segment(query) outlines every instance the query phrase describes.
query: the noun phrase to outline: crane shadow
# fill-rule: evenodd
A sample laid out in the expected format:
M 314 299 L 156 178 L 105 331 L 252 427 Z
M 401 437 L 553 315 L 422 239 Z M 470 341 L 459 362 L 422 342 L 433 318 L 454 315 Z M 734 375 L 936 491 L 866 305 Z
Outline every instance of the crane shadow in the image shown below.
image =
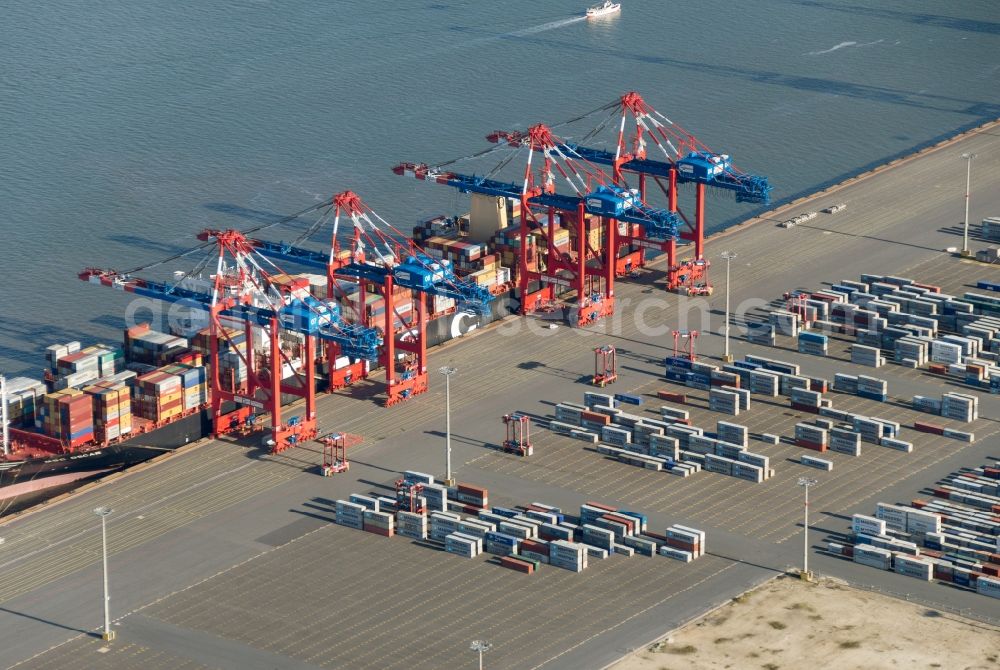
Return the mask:
M 230 203 L 213 202 L 202 205 L 207 209 L 214 212 L 259 223 L 269 224 L 274 223 L 286 217 L 285 215 L 269 211 L 253 209 Z
M 896 20 L 922 26 L 939 27 L 968 32 L 975 32 L 996 35 L 1000 34 L 1000 23 L 924 13 L 902 11 L 868 6 L 836 4 L 819 0 L 800 0 L 796 3 L 802 6 L 849 14 L 853 16 L 865 16 L 873 18 Z

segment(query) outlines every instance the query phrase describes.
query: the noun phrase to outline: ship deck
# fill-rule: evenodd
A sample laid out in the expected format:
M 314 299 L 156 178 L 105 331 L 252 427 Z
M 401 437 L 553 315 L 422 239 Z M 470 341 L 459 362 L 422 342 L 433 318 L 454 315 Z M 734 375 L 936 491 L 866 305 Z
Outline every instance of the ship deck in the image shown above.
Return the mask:
M 846 531 L 851 513 L 872 513 L 876 501 L 908 502 L 949 472 L 1000 458 L 1000 397 L 982 395 L 974 445 L 906 430 L 915 452 L 907 454 L 865 444 L 860 458 L 831 454 L 835 470 L 826 474 L 791 462 L 802 449 L 751 441 L 751 451 L 770 455 L 777 476 L 759 485 L 705 472 L 685 480 L 607 460 L 585 445 L 533 426 L 535 455 L 522 459 L 494 449 L 503 437 L 502 414 L 519 409 L 543 420 L 560 400 L 580 401 L 593 366 L 593 347 L 610 342 L 619 348 L 619 381 L 608 391 L 653 394 L 660 388 L 682 389 L 662 380 L 662 359 L 672 348 L 669 330 L 678 325 L 678 299 L 656 287 L 657 270 L 618 284 L 616 317 L 586 330 L 541 328 L 543 322 L 514 318 L 431 351 L 432 366 L 454 365 L 452 412 L 453 461 L 458 479 L 488 487 L 492 505 L 542 501 L 572 510 L 589 499 L 648 513 L 652 531 L 676 522 L 707 530 L 708 555 L 688 565 L 658 557 L 611 558 L 577 574 L 546 566 L 530 577 L 499 568 L 487 556 L 467 561 L 402 537 L 387 539 L 334 525 L 332 502 L 353 493 L 385 491 L 404 469 L 443 471 L 444 384 L 433 378 L 431 391 L 395 408 L 383 409 L 372 400 L 380 387 L 374 380 L 320 399 L 318 406 L 323 431 L 341 430 L 365 436 L 348 473 L 325 479 L 315 474 L 321 450 L 309 445 L 272 457 L 253 444 L 214 440 L 0 526 L 0 643 L 8 666 L 57 669 L 71 663 L 96 668 L 286 667 L 415 668 L 457 667 L 472 660 L 469 641 L 488 638 L 492 668 L 598 668 L 801 561 L 801 474 L 821 480 L 811 493 L 813 570 L 948 610 L 1000 620 L 999 601 L 826 557 L 814 549 L 828 534 Z M 793 288 L 811 288 L 866 272 L 904 275 L 960 293 L 998 270 L 941 251 L 961 243 L 964 179 L 960 153 L 974 151 L 979 175 L 1000 175 L 1000 135 L 993 126 L 793 204 L 708 241 L 713 258 L 724 248 L 734 249 L 732 305 L 767 303 Z M 889 380 L 889 404 L 833 393 L 834 406 L 910 423 L 923 419 L 899 400 L 962 389 L 924 372 L 891 365 L 875 370 L 850 364 L 842 338 L 834 337 L 828 359 L 732 340 L 732 349 L 801 363 L 805 374 L 832 378 L 835 371 L 874 375 Z M 115 508 L 108 525 L 113 616 L 118 637 L 110 646 L 93 635 L 101 621 L 100 531 L 91 510 L 99 504 Z M 789 434 L 793 424 L 810 416 L 754 398 L 750 412 L 731 419 L 754 430 Z M 848 209 L 789 229 L 776 227 L 780 220 L 842 202 Z M 723 323 L 722 261 L 715 261 L 716 294 L 707 301 L 716 333 Z M 693 423 L 709 428 L 725 416 L 706 411 L 703 392 L 691 391 Z M 698 340 L 699 357 L 718 362 L 723 337 L 705 333 Z M 973 193 L 973 212 L 1000 212 L 1000 193 Z M 662 403 L 647 396 L 642 413 Z

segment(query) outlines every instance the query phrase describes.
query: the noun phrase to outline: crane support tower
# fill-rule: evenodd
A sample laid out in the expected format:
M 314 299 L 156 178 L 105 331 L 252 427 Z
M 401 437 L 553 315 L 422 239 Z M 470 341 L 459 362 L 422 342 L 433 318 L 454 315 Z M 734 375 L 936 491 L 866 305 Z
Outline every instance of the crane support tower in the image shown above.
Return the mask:
M 700 331 L 672 330 L 673 340 L 673 357 L 685 356 L 691 362 L 696 362 L 696 350 L 695 343 Z M 685 342 L 681 346 L 681 340 Z
M 502 417 L 506 427 L 506 435 L 503 445 L 503 450 L 523 457 L 533 455 L 533 448 L 530 439 L 530 416 L 519 412 L 513 412 Z
M 613 383 L 617 380 L 617 361 L 616 348 L 612 345 L 605 345 L 594 349 L 595 355 L 595 372 L 591 383 L 596 386 L 604 387 L 608 384 Z
M 391 406 L 428 391 L 427 325 L 429 295 L 451 298 L 464 308 L 480 314 L 488 312 L 490 304 L 495 298 L 488 289 L 456 276 L 450 261 L 433 257 L 380 217 L 353 192 L 347 191 L 335 197 L 337 206 L 334 224 L 335 236 L 342 212 L 349 217 L 354 228 L 352 253 L 348 262 L 339 265 L 334 273 L 336 278 L 348 278 L 359 283 L 359 305 L 365 305 L 369 292 L 378 293 L 384 302 L 384 317 L 381 323 L 372 324 L 383 332 L 383 345 L 380 360 L 386 372 L 386 405 Z
M 396 507 L 397 511 L 405 511 L 417 514 L 421 514 L 426 512 L 425 500 L 422 496 L 424 484 L 416 482 L 411 482 L 404 478 L 401 478 L 395 481 L 396 501 Z
M 361 442 L 360 436 L 343 433 L 335 433 L 316 440 L 323 446 L 323 458 L 320 471 L 323 476 L 328 477 L 339 473 L 348 472 L 350 468 L 350 463 L 347 457 L 347 449 L 351 446 L 355 446 Z

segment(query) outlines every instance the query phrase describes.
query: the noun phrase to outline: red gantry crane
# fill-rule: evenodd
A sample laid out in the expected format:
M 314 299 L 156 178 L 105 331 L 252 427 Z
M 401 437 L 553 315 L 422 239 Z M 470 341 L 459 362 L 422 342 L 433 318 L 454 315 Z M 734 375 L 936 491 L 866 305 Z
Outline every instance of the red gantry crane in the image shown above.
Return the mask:
M 350 465 L 347 455 L 347 448 L 360 444 L 362 440 L 361 436 L 342 433 L 334 433 L 316 440 L 322 445 L 323 450 L 322 463 L 320 471 L 323 476 L 328 476 L 349 471 Z
M 737 202 L 768 204 L 772 188 L 766 177 L 748 174 L 734 166 L 729 155 L 713 152 L 692 134 L 646 103 L 638 92 L 625 93 L 617 102 L 604 107 L 620 114 L 615 152 L 567 144 L 565 150 L 593 163 L 612 166 L 615 185 L 627 186 L 626 173 L 638 174 L 638 189 L 642 202 L 647 202 L 648 177 L 652 179 L 667 197 L 668 211 L 679 213 L 685 224 L 678 237 L 693 242 L 693 259 L 682 263 L 677 260 L 676 239 L 651 240 L 643 228 L 624 231 L 620 238 L 621 243 L 630 247 L 629 253 L 618 254 L 617 274 L 622 275 L 632 268 L 645 265 L 644 249 L 660 250 L 666 254 L 668 267 L 667 288 L 701 294 L 708 293 L 706 276 L 710 264 L 704 256 L 704 241 L 706 225 L 705 206 L 706 186 L 734 193 Z M 681 212 L 678 205 L 678 184 L 695 183 L 695 207 L 693 221 Z M 664 160 L 649 158 L 647 150 L 652 143 Z
M 611 178 L 595 165 L 564 150 L 567 145 L 542 123 L 523 133 L 495 132 L 488 136 L 491 141 L 508 145 L 516 150 L 527 148 L 528 158 L 521 184 L 472 175 L 465 175 L 422 164 L 406 163 L 395 166 L 394 172 L 451 186 L 463 192 L 500 196 L 521 202 L 518 265 L 518 286 L 522 314 L 527 314 L 552 304 L 561 293 L 572 291 L 574 316 L 569 319 L 579 326 L 584 326 L 613 313 L 617 222 L 640 224 L 650 237 L 670 238 L 677 234 L 677 214 L 648 207 L 639 201 L 637 192 L 614 185 Z M 569 251 L 556 250 L 554 243 L 557 211 L 575 243 Z M 532 234 L 537 231 L 544 239 L 544 250 L 529 262 L 528 246 L 534 243 Z M 556 193 L 557 178 L 567 185 L 572 195 Z M 536 171 L 532 169 L 533 155 L 541 154 Z M 497 171 L 510 162 L 513 154 L 492 171 Z
M 250 241 L 257 252 L 265 256 L 326 270 L 328 297 L 346 296 L 345 281 L 357 286 L 355 319 L 364 325 L 379 328 L 385 336 L 378 361 L 386 371 L 386 405 L 393 405 L 426 391 L 428 387 L 426 329 L 429 311 L 428 296 L 452 298 L 464 309 L 477 313 L 485 313 L 494 297 L 488 289 L 456 276 L 449 261 L 432 257 L 381 217 L 355 193 L 348 190 L 335 195 L 327 204 L 325 214 L 292 244 L 296 244 L 316 233 L 329 219 L 333 219 L 331 245 L 328 255 L 286 244 L 254 239 Z M 368 361 L 348 358 L 338 342 L 330 342 L 327 355 L 331 391 L 368 375 Z M 343 248 L 339 242 L 342 216 L 352 225 L 349 248 Z M 367 315 L 368 297 L 374 294 L 382 299 L 381 314 Z
M 612 345 L 605 345 L 594 349 L 595 355 L 595 372 L 592 381 L 593 385 L 603 387 L 617 380 L 617 363 L 616 348 Z
M 502 446 L 504 451 L 522 456 L 530 456 L 534 453 L 530 438 L 530 416 L 519 412 L 513 412 L 502 417 L 506 427 L 506 436 Z
M 339 266 L 335 273 L 336 277 L 348 277 L 358 281 L 359 293 L 357 303 L 362 321 L 369 290 L 379 293 L 383 301 L 384 317 L 380 326 L 383 333 L 383 345 L 380 360 L 386 371 L 386 405 L 390 406 L 426 391 L 428 387 L 427 325 L 429 296 L 453 297 L 458 304 L 477 313 L 485 313 L 494 297 L 489 290 L 455 276 L 450 260 L 433 258 L 371 209 L 355 194 L 349 191 L 337 196 L 337 213 L 334 225 L 335 235 L 342 212 L 348 215 L 354 227 L 351 261 Z
M 85 281 L 168 302 L 181 302 L 209 313 L 211 402 L 215 436 L 243 429 L 264 413 L 271 415 L 270 447 L 276 453 L 316 436 L 315 385 L 316 340 L 334 341 L 346 355 L 369 360 L 376 359 L 380 342 L 377 331 L 344 322 L 336 305 L 324 304 L 310 294 L 308 280 L 288 276 L 261 254 L 242 232 L 234 230 L 205 230 L 198 238 L 216 245 L 216 270 L 209 290 L 187 286 L 184 280 L 171 284 L 132 276 L 150 266 L 126 273 L 90 268 L 79 275 Z M 303 339 L 301 361 L 293 361 L 281 345 L 281 331 L 297 332 Z M 305 398 L 305 414 L 282 421 L 282 394 Z M 237 356 L 245 373 L 223 379 L 220 342 L 226 344 L 227 354 Z M 237 346 L 229 330 L 235 321 L 245 333 L 245 346 Z M 210 254 L 198 267 L 203 269 L 214 258 Z M 197 270 L 184 277 L 197 275 Z

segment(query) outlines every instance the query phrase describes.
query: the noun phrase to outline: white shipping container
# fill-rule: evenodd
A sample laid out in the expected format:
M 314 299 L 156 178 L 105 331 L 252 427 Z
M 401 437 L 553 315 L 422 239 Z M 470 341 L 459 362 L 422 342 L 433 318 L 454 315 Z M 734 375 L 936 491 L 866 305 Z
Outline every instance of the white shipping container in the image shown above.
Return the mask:
M 907 517 L 908 509 L 903 507 L 880 502 L 876 506 L 876 518 L 880 519 L 885 521 L 888 528 L 902 532 L 906 532 Z
M 980 576 L 977 580 L 976 591 L 980 594 L 995 598 L 1000 598 L 1000 578 L 984 576 Z
M 886 532 L 886 521 L 874 517 L 858 514 L 852 515 L 852 532 L 856 534 L 861 533 L 869 535 L 884 535 Z

